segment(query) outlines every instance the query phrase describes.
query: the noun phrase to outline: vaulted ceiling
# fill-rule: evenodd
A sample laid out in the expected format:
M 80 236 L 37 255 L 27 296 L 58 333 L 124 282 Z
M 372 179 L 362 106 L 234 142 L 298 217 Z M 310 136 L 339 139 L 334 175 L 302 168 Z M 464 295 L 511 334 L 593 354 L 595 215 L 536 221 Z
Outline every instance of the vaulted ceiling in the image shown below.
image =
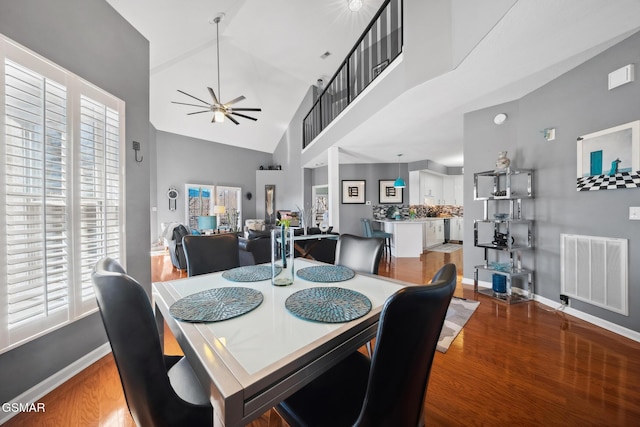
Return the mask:
M 357 13 L 349 11 L 345 0 L 192 0 L 185 2 L 170 0 L 106 0 L 150 41 L 151 123 L 159 130 L 272 153 L 310 86 L 320 78 L 329 80 L 381 4 L 383 0 L 365 0 L 363 9 Z M 394 162 L 398 152 L 404 152 L 403 161 L 431 160 L 450 166 L 462 166 L 462 116 L 466 112 L 519 98 L 600 52 L 640 28 L 640 2 L 636 0 L 493 0 L 481 3 L 485 9 L 503 11 L 487 30 L 478 35 L 478 41 L 460 63 L 453 64 L 452 71 L 411 88 L 335 141 L 346 152 L 341 162 Z M 191 102 L 178 89 L 209 101 L 207 86 L 217 89 L 216 56 L 216 27 L 209 21 L 220 12 L 226 13 L 220 25 L 220 59 L 221 101 L 225 102 L 244 94 L 246 98 L 237 107 L 260 107 L 257 123 L 240 118 L 238 127 L 230 122 L 212 124 L 208 113 L 187 115 L 193 108 L 174 104 L 170 101 Z M 480 7 L 477 3 L 469 0 L 451 0 L 452 9 Z M 474 31 L 473 27 L 456 29 L 454 16 L 454 31 Z M 320 58 L 326 51 L 332 54 L 325 59 Z M 482 9 L 472 12 L 481 17 Z

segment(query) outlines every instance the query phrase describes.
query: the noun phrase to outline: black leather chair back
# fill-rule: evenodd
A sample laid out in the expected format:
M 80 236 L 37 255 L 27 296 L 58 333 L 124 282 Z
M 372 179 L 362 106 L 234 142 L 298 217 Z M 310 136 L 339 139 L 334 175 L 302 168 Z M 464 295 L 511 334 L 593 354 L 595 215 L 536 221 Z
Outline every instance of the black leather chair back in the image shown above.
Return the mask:
M 182 244 L 182 240 L 184 236 L 189 235 L 188 231 L 184 225 L 180 224 L 174 228 L 172 235 L 172 239 L 169 243 L 169 249 L 173 265 L 177 268 L 181 270 L 186 269 L 186 262 L 185 255 Z
M 192 276 L 226 270 L 240 266 L 238 236 L 232 232 L 226 234 L 222 234 L 202 236 L 190 235 L 183 237 L 183 246 L 186 256 L 188 277 Z
M 430 285 L 414 286 L 403 288 L 387 300 L 382 310 L 375 349 L 371 362 L 371 367 L 365 400 L 356 426 L 418 426 L 422 417 L 422 409 L 434 355 L 449 304 L 456 286 L 456 268 L 454 264 L 447 264 L 436 275 L 439 279 Z
M 101 258 L 97 263 L 95 267 L 95 271 L 101 271 L 108 272 L 121 273 L 126 274 L 126 272 L 119 262 L 114 259 L 109 257 Z
M 113 260 L 106 259 L 98 262 L 92 275 L 96 297 L 105 328 L 119 373 L 128 407 L 137 425 L 142 426 L 176 426 L 212 424 L 213 412 L 212 406 L 194 405 L 186 402 L 179 397 L 171 386 L 168 375 L 152 308 L 146 293 L 137 281 L 124 273 L 112 271 L 115 265 Z M 112 268 L 111 272 L 105 268 Z
M 380 238 L 371 238 L 363 237 L 347 234 L 343 234 L 339 237 L 336 249 L 335 264 L 344 266 L 358 272 L 377 274 L 380 260 L 383 249 L 384 240 Z

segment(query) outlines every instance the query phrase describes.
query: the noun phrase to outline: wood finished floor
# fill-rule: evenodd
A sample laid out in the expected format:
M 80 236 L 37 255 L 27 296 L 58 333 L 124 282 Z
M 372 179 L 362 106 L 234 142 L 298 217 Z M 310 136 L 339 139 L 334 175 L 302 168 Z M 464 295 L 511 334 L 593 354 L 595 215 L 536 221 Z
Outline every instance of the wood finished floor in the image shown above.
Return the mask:
M 506 426 L 511 425 L 546 426 L 636 426 L 640 419 L 640 344 L 534 302 L 510 306 L 481 295 L 475 295 L 470 288 L 459 284 L 455 295 L 482 302 L 446 354 L 436 353 L 425 402 L 425 418 L 427 426 Z M 32 426 L 97 426 L 124 427 L 134 426 L 126 405 L 113 358 L 109 354 L 40 400 L 46 404 L 46 413 L 20 414 L 6 423 L 5 427 Z M 384 260 L 379 274 L 414 283 L 428 283 L 436 270 L 445 263 L 454 262 L 462 272 L 462 250 L 452 254 L 427 252 L 421 258 Z M 172 268 L 169 257 L 157 256 L 152 258 L 153 281 L 179 277 L 180 273 Z M 168 332 L 166 351 L 176 354 L 181 351 Z M 269 413 L 251 423 L 251 427 L 268 426 Z

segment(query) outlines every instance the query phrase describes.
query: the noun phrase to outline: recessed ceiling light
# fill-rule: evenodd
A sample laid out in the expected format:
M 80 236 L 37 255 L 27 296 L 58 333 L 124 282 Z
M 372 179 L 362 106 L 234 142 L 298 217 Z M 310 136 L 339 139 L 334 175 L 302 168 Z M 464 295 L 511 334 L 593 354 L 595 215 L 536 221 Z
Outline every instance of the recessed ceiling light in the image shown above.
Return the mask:
M 362 8 L 363 4 L 363 0 L 348 0 L 348 5 L 349 9 L 353 12 L 357 12 L 358 11 Z

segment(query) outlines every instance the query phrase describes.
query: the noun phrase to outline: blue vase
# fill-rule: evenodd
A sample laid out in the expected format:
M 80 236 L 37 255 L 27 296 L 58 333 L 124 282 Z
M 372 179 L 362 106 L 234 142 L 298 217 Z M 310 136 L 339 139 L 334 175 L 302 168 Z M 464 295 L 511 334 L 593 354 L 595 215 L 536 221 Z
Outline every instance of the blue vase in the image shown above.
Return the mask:
M 506 287 L 506 276 L 498 274 L 493 274 L 492 277 L 492 288 L 495 293 L 505 293 L 507 292 Z

